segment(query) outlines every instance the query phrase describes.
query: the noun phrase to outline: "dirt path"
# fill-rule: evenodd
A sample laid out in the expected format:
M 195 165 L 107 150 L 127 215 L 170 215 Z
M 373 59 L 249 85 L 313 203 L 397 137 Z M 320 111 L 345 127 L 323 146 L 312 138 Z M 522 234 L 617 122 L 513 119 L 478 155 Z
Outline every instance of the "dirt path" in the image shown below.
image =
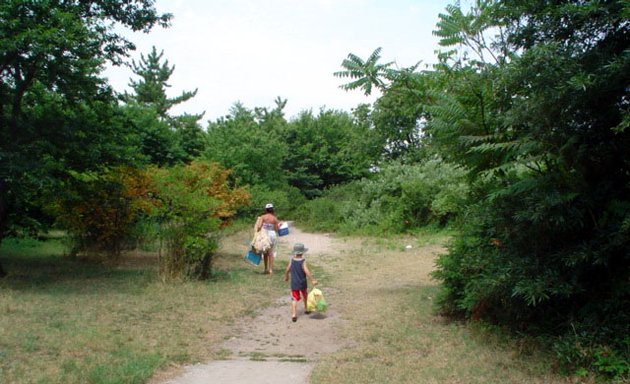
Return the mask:
M 313 266 L 329 305 L 326 315 L 305 315 L 299 310 L 297 323 L 291 323 L 288 292 L 253 317 L 245 316 L 222 334 L 228 337 L 212 347 L 221 360 L 186 367 L 176 376 L 156 382 L 160 384 L 242 383 L 305 384 L 311 381 L 319 383 L 356 383 L 447 384 L 475 383 L 562 384 L 573 382 L 552 373 L 548 360 L 535 349 L 502 340 L 501 336 L 486 332 L 475 326 L 449 321 L 431 311 L 438 291 L 437 282 L 431 278 L 430 272 L 435 269 L 436 256 L 444 251 L 445 239 L 417 236 L 384 238 L 342 239 L 320 234 L 305 233 L 292 226 L 290 235 L 281 239 L 280 254 L 286 257 L 294 242 L 303 242 L 310 249 L 306 256 Z M 271 278 L 282 281 L 282 271 L 277 269 Z
M 310 249 L 306 256 L 313 266 L 329 305 L 326 315 L 304 315 L 300 309 L 297 323 L 291 322 L 288 291 L 254 316 L 245 316 L 220 334 L 227 337 L 213 346 L 214 355 L 224 359 L 187 367 L 168 377 L 153 382 L 161 384 L 242 383 L 305 384 L 311 381 L 319 383 L 354 383 L 453 384 L 469 383 L 484 384 L 552 384 L 580 383 L 552 373 L 549 359 L 535 347 L 506 341 L 501 335 L 486 331 L 475 325 L 449 321 L 433 312 L 434 299 L 438 293 L 438 283 L 431 276 L 438 255 L 446 251 L 443 244 L 449 239 L 427 235 L 362 238 L 337 238 L 323 234 L 305 233 L 292 226 L 290 235 L 280 239 L 280 261 L 284 260 L 295 242 L 302 242 Z M 271 279 L 282 281 L 282 270 L 276 270 Z M 247 246 L 230 242 L 231 246 L 240 246 L 240 254 Z
M 336 333 L 344 321 L 333 304 L 325 314 L 303 315 L 303 307 L 299 306 L 297 323 L 291 322 L 289 310 L 289 297 L 287 293 L 287 297 L 279 297 L 272 306 L 264 310 L 253 319 L 245 319 L 233 326 L 235 336 L 225 341 L 221 347 L 225 350 L 227 360 L 215 361 L 186 367 L 180 376 L 169 380 L 164 384 L 239 383 L 252 383 L 295 384 L 306 383 L 315 363 L 320 357 L 335 352 L 348 345 L 348 341 Z M 340 257 L 342 249 L 349 249 L 352 245 L 324 234 L 310 234 L 293 227 L 289 236 L 281 237 L 279 247 L 284 251 L 291 248 L 295 242 L 303 242 L 308 248 L 307 259 L 318 265 L 324 257 L 328 261 Z M 336 294 L 334 287 L 326 286 L 326 297 L 329 302 L 334 302 Z M 273 278 L 282 279 L 283 271 L 276 269 Z

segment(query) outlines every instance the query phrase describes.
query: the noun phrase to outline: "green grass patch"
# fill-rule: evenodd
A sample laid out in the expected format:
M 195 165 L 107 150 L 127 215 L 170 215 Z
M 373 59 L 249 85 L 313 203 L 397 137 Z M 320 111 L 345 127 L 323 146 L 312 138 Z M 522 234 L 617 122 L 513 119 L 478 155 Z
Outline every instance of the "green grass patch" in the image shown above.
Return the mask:
M 123 257 L 118 265 L 105 264 L 88 259 L 75 259 L 65 256 L 64 239 L 7 239 L 0 248 L 0 257 L 8 276 L 0 280 L 0 383 L 144 383 L 156 370 L 174 363 L 191 363 L 224 357 L 226 353 L 219 348 L 228 327 L 239 317 L 253 315 L 251 302 L 258 308 L 271 304 L 272 299 L 285 293 L 286 287 L 282 279 L 269 279 L 245 263 L 241 254 L 225 252 L 216 255 L 214 276 L 208 281 L 173 281 L 165 283 L 158 276 L 155 264 L 155 254 L 133 252 Z
M 481 384 L 526 383 L 566 383 L 566 378 L 553 374 L 552 358 L 534 345 L 527 345 L 476 324 L 451 321 L 435 313 L 434 304 L 440 287 L 429 276 L 436 247 L 432 245 L 403 252 L 391 244 L 399 244 L 395 239 L 365 241 L 359 250 L 344 256 L 346 266 L 330 277 L 330 284 L 339 288 L 344 297 L 331 297 L 336 308 L 343 306 L 345 314 L 360 314 L 347 316 L 348 323 L 343 331 L 346 337 L 355 341 L 352 346 L 323 358 L 317 365 L 311 376 L 311 383 L 407 383 L 411 384 L 434 383 L 477 383 Z M 351 269 L 360 279 L 348 280 L 343 276 Z
M 80 382 L 98 384 L 111 384 L 120 383 L 139 384 L 145 382 L 152 375 L 154 371 L 162 362 L 163 358 L 158 353 L 150 353 L 140 354 L 132 352 L 126 349 L 110 353 L 101 361 L 94 358 L 88 358 L 80 360 L 65 360 L 61 367 L 61 377 L 66 382 Z

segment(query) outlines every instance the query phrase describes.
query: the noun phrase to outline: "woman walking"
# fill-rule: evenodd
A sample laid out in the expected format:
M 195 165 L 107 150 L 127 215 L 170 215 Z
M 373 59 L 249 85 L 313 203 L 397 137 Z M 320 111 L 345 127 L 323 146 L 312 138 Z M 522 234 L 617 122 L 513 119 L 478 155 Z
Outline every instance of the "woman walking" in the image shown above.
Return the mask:
M 271 247 L 263 253 L 264 267 L 264 274 L 273 274 L 273 268 L 274 260 L 276 253 L 276 248 L 278 232 L 279 232 L 280 222 L 277 218 L 274 212 L 274 207 L 272 203 L 268 203 L 265 207 L 265 212 L 260 216 L 258 218 L 256 225 L 256 231 L 265 230 L 271 243 Z

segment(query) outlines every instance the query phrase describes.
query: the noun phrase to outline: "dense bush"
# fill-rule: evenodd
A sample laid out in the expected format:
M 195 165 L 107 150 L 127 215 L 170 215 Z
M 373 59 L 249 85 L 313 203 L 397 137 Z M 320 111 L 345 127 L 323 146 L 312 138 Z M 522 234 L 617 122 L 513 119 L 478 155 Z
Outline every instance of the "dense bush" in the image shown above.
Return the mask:
M 227 182 L 229 172 L 217 164 L 197 161 L 190 164 L 164 169 L 155 169 L 153 174 L 159 204 L 154 216 L 160 228 L 159 235 L 165 245 L 166 253 L 160 255 L 160 273 L 167 278 L 183 276 L 205 279 L 211 274 L 212 258 L 218 244 L 218 235 L 221 224 L 233 216 L 240 207 L 248 203 L 249 195 L 242 189 L 230 188 Z
M 504 324 L 518 332 L 543 336 L 557 354 L 561 367 L 570 372 L 586 367 L 607 375 L 618 376 L 628 375 L 630 352 L 627 336 L 630 322 L 628 290 L 629 237 L 617 231 L 607 232 L 607 228 L 620 228 L 624 214 L 616 207 L 607 214 L 609 224 L 595 229 L 584 211 L 577 208 L 586 204 L 578 198 L 565 199 L 556 191 L 541 188 L 512 196 L 503 196 L 471 204 L 460 220 L 461 235 L 454 240 L 449 253 L 439 257 L 435 276 L 443 282 L 443 291 L 439 301 L 442 310 L 448 313 Z M 537 215 L 530 214 L 533 207 Z
M 152 197 L 152 184 L 148 174 L 138 169 L 127 167 L 117 167 L 97 172 L 71 173 L 64 189 L 64 193 L 47 205 L 47 211 L 57 218 L 57 225 L 67 230 L 72 242 L 71 255 L 87 251 L 101 253 L 115 260 L 126 247 L 135 246 L 134 228 L 144 217 L 148 216 L 154 207 L 154 201 Z
M 376 233 L 391 232 L 398 233 L 429 224 L 445 225 L 459 214 L 464 204 L 468 188 L 463 170 L 437 159 L 430 159 L 414 165 L 404 165 L 396 163 L 387 164 L 369 177 L 357 182 L 331 188 L 322 197 L 308 202 L 303 208 L 300 215 L 314 229 L 337 230 L 348 233 Z
M 447 254 L 439 258 L 437 276 L 443 283 L 442 309 L 446 312 L 496 322 L 521 332 L 530 333 L 554 345 L 561 365 L 568 370 L 589 369 L 610 377 L 627 379 L 630 354 L 627 337 L 630 332 L 630 156 L 629 104 L 630 60 L 630 32 L 627 21 L 628 7 L 617 1 L 587 2 L 565 0 L 556 2 L 534 1 L 479 1 L 469 14 L 452 5 L 440 17 L 437 34 L 443 45 L 464 51 L 458 57 L 457 50 L 442 54 L 442 62 L 434 76 L 443 79 L 435 96 L 428 100 L 431 117 L 427 125 L 428 133 L 443 157 L 471 169 L 472 201 L 461 223 L 461 232 Z M 486 32 L 501 28 L 506 33 L 492 37 Z
M 356 183 L 351 183 L 345 185 L 332 188 L 324 192 L 324 196 L 312 200 L 308 200 L 298 208 L 296 217 L 304 227 L 311 230 L 331 232 L 344 232 L 346 218 L 343 217 L 342 213 L 343 209 L 351 204 L 353 195 L 356 197 L 359 191 Z M 358 211 L 364 208 L 360 205 L 356 210 Z M 358 205 L 359 203 L 355 200 Z

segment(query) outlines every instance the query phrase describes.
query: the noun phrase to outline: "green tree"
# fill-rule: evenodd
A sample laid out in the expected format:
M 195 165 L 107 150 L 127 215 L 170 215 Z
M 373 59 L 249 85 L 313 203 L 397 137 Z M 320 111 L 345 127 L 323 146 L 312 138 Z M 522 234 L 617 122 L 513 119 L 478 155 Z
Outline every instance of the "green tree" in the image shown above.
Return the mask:
M 184 160 L 188 161 L 199 158 L 205 149 L 205 147 L 207 140 L 206 133 L 201 127 L 199 122 L 203 115 L 185 113 L 185 114 L 177 116 L 170 122 L 177 135 L 177 139 L 178 147 L 184 152 Z
M 270 189 L 280 189 L 286 186 L 286 177 L 282 168 L 282 163 L 288 151 L 287 145 L 282 139 L 279 132 L 286 123 L 281 113 L 282 103 L 278 104 L 275 111 L 265 113 L 261 108 L 257 113 L 250 110 L 237 102 L 231 109 L 229 115 L 210 123 L 207 129 L 208 135 L 208 142 L 202 158 L 214 161 L 232 170 L 232 177 L 241 185 L 264 186 Z
M 424 143 L 426 136 L 425 126 L 431 117 L 427 106 L 432 96 L 430 90 L 435 88 L 436 77 L 428 72 L 416 72 L 416 66 L 398 71 L 394 79 L 389 86 L 375 102 L 371 116 L 375 133 L 381 141 L 383 159 L 386 161 L 391 160 L 404 161 L 408 163 L 419 161 L 427 156 L 428 147 Z
M 526 330 L 556 335 L 556 348 L 569 368 L 586 365 L 608 375 L 627 375 L 628 365 L 611 366 L 611 360 L 602 361 L 601 352 L 612 349 L 611 354 L 629 359 L 627 345 L 628 324 L 630 245 L 630 171 L 628 118 L 630 71 L 630 31 L 627 21 L 629 6 L 621 1 L 564 1 L 550 3 L 545 1 L 478 1 L 468 15 L 449 7 L 437 27 L 445 45 L 455 44 L 476 54 L 474 59 L 456 52 L 444 53 L 438 71 L 451 80 L 444 83 L 448 90 L 435 98 L 429 109 L 432 117 L 426 128 L 444 156 L 469 168 L 474 187 L 469 213 L 449 254 L 440 258 L 438 276 L 444 283 L 443 309 L 500 322 Z M 482 31 L 498 34 L 491 43 L 478 37 Z M 492 50 L 491 61 L 480 53 Z M 579 354 L 569 346 L 582 345 Z
M 104 0 L 94 1 L 35 1 L 7 0 L 0 3 L 0 186 L 0 205 L 5 207 L 0 227 L 9 232 L 24 226 L 32 228 L 44 223 L 40 208 L 45 195 L 54 193 L 70 170 L 84 170 L 104 164 L 134 161 L 134 139 L 123 123 L 124 119 L 117 107 L 111 91 L 99 74 L 106 60 L 119 65 L 134 45 L 114 31 L 115 24 L 127 27 L 134 31 L 148 31 L 157 25 L 167 26 L 171 15 L 157 13 L 151 0 L 121 1 Z
M 166 26 L 171 16 L 167 14 L 161 15 L 157 13 L 151 0 L 140 0 L 121 2 L 108 0 L 92 1 L 40 2 L 26 2 L 18 0 L 7 0 L 0 5 L 0 19 L 2 23 L 2 39 L 0 43 L 0 75 L 2 79 L 2 115 L 9 128 L 10 139 L 18 140 L 24 96 L 34 86 L 39 85 L 75 100 L 81 97 L 82 92 L 92 91 L 103 84 L 96 76 L 105 59 L 119 64 L 128 51 L 134 48 L 133 44 L 113 31 L 112 22 L 121 24 L 135 31 L 147 31 L 156 25 Z
M 283 167 L 287 173 L 289 183 L 300 190 L 306 197 L 310 198 L 320 195 L 323 190 L 331 186 L 340 184 L 359 179 L 368 174 L 370 168 L 377 163 L 380 152 L 369 125 L 361 124 L 351 115 L 344 112 L 322 109 L 316 117 L 309 111 L 304 111 L 294 120 L 290 122 L 283 137 L 290 149 L 284 159 Z
M 178 134 L 171 127 L 168 121 L 162 120 L 154 108 L 142 105 L 131 101 L 122 107 L 128 124 L 138 137 L 138 148 L 142 156 L 141 158 L 147 163 L 162 166 L 166 166 L 180 163 L 186 158 L 186 154 L 180 146 Z
M 407 162 L 418 158 L 423 131 L 428 115 L 426 108 L 428 96 L 427 91 L 430 87 L 428 83 L 432 77 L 423 72 L 415 72 L 420 63 L 407 68 L 397 69 L 390 68 L 393 62 L 379 64 L 381 49 L 379 46 L 365 61 L 351 52 L 342 63 L 343 70 L 334 73 L 335 77 L 356 79 L 339 87 L 346 90 L 362 89 L 367 96 L 372 93 L 372 87 L 376 87 L 382 95 L 374 104 L 374 109 L 369 117 L 376 136 L 380 138 L 382 149 L 383 160 L 398 160 L 404 157 L 408 157 Z
M 164 53 L 162 50 L 158 55 L 155 45 L 146 57 L 141 54 L 141 58 L 139 63 L 133 61 L 131 66 L 134 74 L 140 77 L 138 81 L 131 80 L 130 85 L 134 92 L 134 95 L 126 95 L 141 104 L 150 106 L 154 108 L 160 118 L 167 120 L 169 117 L 168 112 L 174 106 L 189 100 L 195 96 L 198 91 L 185 91 L 179 96 L 170 99 L 166 94 L 166 90 L 171 86 L 168 82 L 175 69 L 175 66 L 169 66 L 168 60 L 162 61 Z
M 386 81 L 392 78 L 394 71 L 389 68 L 394 62 L 390 62 L 383 64 L 379 64 L 380 55 L 382 48 L 380 47 L 374 50 L 366 60 L 361 59 L 358 55 L 350 53 L 347 58 L 343 60 L 341 66 L 345 69 L 334 73 L 334 76 L 342 78 L 350 78 L 352 82 L 339 86 L 345 90 L 353 90 L 359 88 L 363 90 L 365 95 L 370 95 L 372 91 L 372 87 L 375 87 L 381 91 L 385 89 L 387 85 Z
M 163 50 L 158 54 L 156 47 L 152 47 L 152 51 L 147 56 L 141 55 L 140 63 L 132 62 L 131 68 L 134 74 L 141 79 L 131 81 L 129 86 L 133 89 L 133 94 L 125 94 L 123 98 L 131 108 L 130 119 L 134 122 L 142 137 L 142 152 L 148 155 L 151 163 L 159 165 L 168 165 L 191 160 L 199 155 L 203 149 L 204 142 L 203 138 L 204 132 L 198 123 L 204 114 L 172 116 L 168 112 L 175 106 L 189 100 L 195 96 L 197 91 L 185 91 L 179 96 L 170 99 L 165 92 L 170 86 L 168 81 L 175 70 L 175 66 L 169 66 L 168 60 L 163 59 Z

